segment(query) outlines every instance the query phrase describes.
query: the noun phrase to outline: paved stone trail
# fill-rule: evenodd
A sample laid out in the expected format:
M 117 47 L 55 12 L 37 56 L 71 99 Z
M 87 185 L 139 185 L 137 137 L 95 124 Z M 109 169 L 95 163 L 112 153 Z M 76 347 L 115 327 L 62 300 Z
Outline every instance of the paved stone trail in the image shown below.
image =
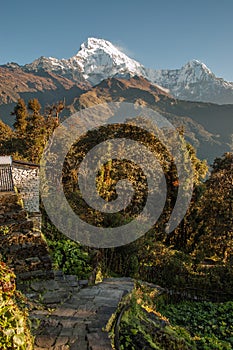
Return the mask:
M 27 296 L 32 300 L 42 295 L 42 301 L 47 307 L 41 310 L 35 309 L 30 312 L 30 318 L 34 327 L 37 323 L 37 328 L 35 332 L 35 350 L 42 350 L 46 349 L 59 350 L 105 350 L 112 349 L 110 340 L 107 332 L 103 331 L 111 316 L 116 310 L 123 296 L 131 292 L 134 286 L 133 280 L 129 278 L 112 278 L 106 279 L 101 283 L 80 289 L 80 282 L 76 280 L 76 276 L 65 276 L 57 274 L 53 280 L 32 283 L 30 287 L 31 292 Z

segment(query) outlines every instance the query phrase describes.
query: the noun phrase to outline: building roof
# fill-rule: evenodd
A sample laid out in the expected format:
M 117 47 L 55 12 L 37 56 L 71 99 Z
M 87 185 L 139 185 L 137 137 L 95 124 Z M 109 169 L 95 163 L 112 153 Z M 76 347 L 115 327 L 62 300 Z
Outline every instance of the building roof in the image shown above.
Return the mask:
M 0 166 L 3 165 L 12 165 L 12 160 L 11 156 L 0 156 Z
M 25 166 L 36 168 L 34 167 L 39 168 L 40 168 L 40 165 L 38 164 L 34 164 L 36 163 L 29 162 L 18 160 L 13 160 L 12 162 L 14 163 L 12 164 Z
M 14 191 L 14 187 L 12 173 L 11 167 L 12 161 L 11 157 L 7 156 L 0 156 L 0 192 L 3 192 Z

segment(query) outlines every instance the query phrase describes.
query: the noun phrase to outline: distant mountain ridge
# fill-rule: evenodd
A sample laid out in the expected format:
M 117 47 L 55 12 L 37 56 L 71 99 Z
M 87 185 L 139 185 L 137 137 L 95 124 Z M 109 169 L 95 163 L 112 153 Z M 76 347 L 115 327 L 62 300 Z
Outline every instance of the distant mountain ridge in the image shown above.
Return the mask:
M 215 104 L 185 101 L 175 99 L 162 89 L 161 89 L 144 78 L 135 76 L 127 80 L 122 78 L 109 78 L 103 81 L 99 84 L 84 92 L 78 97 L 74 99 L 73 103 L 68 107 L 71 114 L 82 109 L 91 107 L 99 104 L 113 102 L 128 102 L 151 108 L 155 110 L 166 118 L 176 127 L 183 129 L 186 140 L 196 148 L 198 156 L 202 159 L 207 159 L 211 164 L 216 156 L 220 156 L 225 152 L 229 152 L 230 148 L 229 144 L 233 133 L 233 105 L 219 105 Z
M 130 58 L 107 40 L 94 38 L 89 38 L 86 42 L 81 45 L 80 49 L 76 55 L 68 59 L 61 59 L 41 57 L 30 64 L 25 65 L 22 69 L 28 72 L 36 72 L 42 70 L 50 71 L 75 81 L 82 79 L 86 79 L 91 85 L 97 85 L 103 80 L 112 77 L 119 77 L 128 78 L 136 75 L 144 77 L 154 83 L 168 90 L 176 98 L 193 101 L 209 102 L 223 104 L 233 103 L 233 84 L 215 76 L 205 64 L 197 60 L 193 60 L 187 63 L 181 69 L 167 70 L 166 69 L 160 70 L 148 69 L 138 62 Z
M 20 95 L 27 102 L 29 98 L 38 98 L 44 107 L 50 103 L 55 103 L 59 98 L 65 100 L 65 107 L 63 116 L 68 116 L 84 108 L 88 108 L 98 104 L 123 101 L 141 105 L 154 109 L 170 121 L 174 126 L 183 128 L 186 140 L 192 144 L 197 150 L 198 156 L 202 159 L 207 159 L 211 165 L 216 156 L 220 156 L 225 152 L 229 152 L 231 139 L 233 132 L 233 105 L 221 105 L 199 102 L 182 101 L 174 98 L 161 88 L 142 77 L 135 76 L 127 79 L 114 77 L 103 80 L 99 85 L 81 90 L 75 83 L 72 87 L 63 86 L 62 87 L 61 81 L 57 81 L 55 73 L 50 73 L 48 80 L 42 81 L 40 76 L 36 84 L 51 82 L 51 76 L 54 76 L 54 81 L 52 86 L 46 86 L 47 90 L 39 91 L 31 87 L 33 91 L 21 93 Z M 9 125 L 13 125 L 14 119 L 10 114 L 14 109 L 15 103 L 0 105 L 0 118 Z M 24 73 L 19 67 L 19 78 L 24 74 L 31 77 L 31 73 Z M 69 81 L 62 77 L 62 78 L 67 85 Z M 57 86 L 58 82 L 61 86 Z M 30 86 L 31 80 L 28 85 Z
M 52 71 L 42 70 L 39 72 L 27 72 L 18 65 L 14 63 L 5 65 L 0 66 L 0 119 L 1 119 L 8 124 L 12 125 L 13 121 L 13 117 L 10 117 L 12 111 L 13 111 L 15 104 L 19 98 L 23 98 L 26 102 L 32 98 L 37 98 L 43 107 L 49 104 L 52 104 L 60 100 L 65 100 L 67 104 L 72 103 L 73 99 L 92 86 L 83 78 L 78 82 L 74 82 L 73 80 L 69 79 L 62 75 L 56 74 Z

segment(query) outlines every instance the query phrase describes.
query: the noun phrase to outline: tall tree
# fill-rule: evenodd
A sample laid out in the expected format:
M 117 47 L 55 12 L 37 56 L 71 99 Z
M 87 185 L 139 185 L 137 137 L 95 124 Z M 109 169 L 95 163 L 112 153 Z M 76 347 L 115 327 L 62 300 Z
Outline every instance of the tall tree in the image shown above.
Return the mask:
M 14 134 L 12 129 L 7 125 L 0 119 L 0 155 L 10 154 L 10 152 L 12 151 L 12 147 L 11 141 L 13 137 Z
M 202 259 L 206 257 L 213 258 L 226 262 L 230 260 L 233 249 L 233 166 L 233 153 L 226 153 L 223 157 L 217 158 L 214 162 L 210 178 L 206 181 L 206 189 L 197 204 L 196 215 L 195 221 L 198 223 L 191 237 L 191 241 L 198 257 Z
M 46 142 L 46 134 L 45 117 L 40 114 L 41 106 L 38 100 L 38 99 L 35 98 L 28 101 L 28 110 L 33 112 L 29 114 L 28 118 L 27 129 L 26 127 L 27 135 L 27 145 L 28 143 L 27 157 L 32 161 L 37 163 L 39 160 Z
M 24 137 L 25 135 L 27 124 L 28 112 L 27 107 L 24 100 L 20 98 L 17 103 L 12 114 L 13 115 L 15 115 L 16 119 L 14 125 L 14 127 L 18 135 Z

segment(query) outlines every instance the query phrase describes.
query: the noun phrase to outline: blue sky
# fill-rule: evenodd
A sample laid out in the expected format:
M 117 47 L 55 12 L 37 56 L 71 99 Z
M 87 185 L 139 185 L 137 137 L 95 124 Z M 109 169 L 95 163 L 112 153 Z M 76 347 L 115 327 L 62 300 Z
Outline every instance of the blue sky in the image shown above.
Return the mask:
M 1 35 L 0 56 L 0 64 L 13 61 L 22 64 L 28 63 L 41 56 L 51 56 L 59 58 L 67 58 L 74 55 L 78 50 L 81 43 L 91 36 L 106 39 L 119 46 L 131 57 L 136 59 L 147 67 L 158 69 L 165 68 L 178 68 L 191 59 L 198 59 L 205 63 L 216 75 L 233 82 L 233 0 L 227 0 L 168 0 L 164 1 L 160 0 L 127 0 L 109 1 L 77 0 L 46 0 L 34 1 L 25 0 L 17 1 L 7 0 L 1 2 L 0 11 L 0 31 Z

